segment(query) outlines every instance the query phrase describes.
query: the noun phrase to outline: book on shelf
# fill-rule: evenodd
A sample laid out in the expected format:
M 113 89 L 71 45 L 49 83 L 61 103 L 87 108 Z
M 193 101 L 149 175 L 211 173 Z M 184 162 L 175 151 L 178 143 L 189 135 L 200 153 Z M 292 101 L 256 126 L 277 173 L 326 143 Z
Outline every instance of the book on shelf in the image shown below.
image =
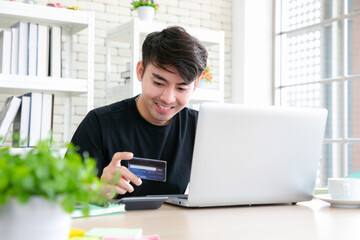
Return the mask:
M 41 138 L 41 123 L 42 115 L 41 117 L 42 105 L 42 93 L 39 93 L 31 92 L 24 95 L 30 97 L 30 106 L 29 125 L 28 146 L 31 147 L 35 146 L 37 143 Z
M 19 50 L 18 47 L 19 36 L 19 32 L 17 28 L 11 28 L 11 42 L 12 40 L 11 47 L 11 74 L 17 74 L 18 72 L 18 54 Z
M 62 73 L 62 28 L 58 26 L 49 26 L 27 22 L 16 22 L 9 30 L 5 29 L 0 32 L 0 73 L 8 74 L 12 74 L 47 77 L 45 76 L 57 77 L 61 77 Z
M 28 26 L 28 39 L 27 64 L 28 62 L 27 69 L 27 75 L 32 76 L 36 76 L 37 74 L 37 48 L 38 38 L 37 40 L 38 35 L 38 31 L 37 24 L 31 23 L 29 21 Z
M 37 48 L 37 76 L 45 77 L 48 76 L 49 53 L 49 30 L 48 26 L 39 24 L 36 26 L 38 27 Z
M 14 120 L 13 127 L 13 133 L 18 135 L 18 139 L 13 139 L 13 146 L 26 147 L 28 146 L 29 125 L 30 115 L 30 96 L 26 96 L 22 95 L 24 96 L 20 96 L 21 100 L 21 107 L 20 107 Z
M 11 124 L 12 124 L 17 113 L 21 103 L 21 99 L 15 96 L 13 96 L 7 98 L 3 107 L 0 113 L 0 136 L 1 140 L 0 141 L 0 145 L 2 145 L 10 128 Z
M 28 62 L 28 56 L 27 58 L 28 50 L 28 24 L 23 22 L 18 22 L 12 26 L 14 37 L 13 45 L 12 49 L 17 50 L 17 54 L 12 54 L 12 56 L 17 63 L 17 69 L 14 70 L 16 71 L 11 73 L 15 74 L 24 75 L 27 75 Z
M 62 31 L 61 27 L 57 26 L 51 26 L 50 31 L 50 49 L 49 72 L 49 76 L 54 77 L 61 77 L 61 65 L 62 61 L 61 56 L 61 45 Z
M 5 74 L 10 74 L 11 72 L 11 30 L 5 29 L 1 31 L 0 32 L 0 73 Z
M 19 138 L 13 138 L 13 146 L 24 147 L 34 147 L 39 140 L 49 139 L 53 138 L 51 134 L 53 126 L 54 94 L 38 93 L 31 92 L 19 97 L 22 101 L 21 106 L 14 120 L 13 128 L 13 132 L 18 134 Z
M 43 93 L 42 102 L 42 118 L 41 123 L 42 121 L 41 128 L 41 140 L 50 139 L 51 139 L 51 132 L 53 128 L 53 121 L 54 101 L 54 95 L 52 94 L 47 94 Z

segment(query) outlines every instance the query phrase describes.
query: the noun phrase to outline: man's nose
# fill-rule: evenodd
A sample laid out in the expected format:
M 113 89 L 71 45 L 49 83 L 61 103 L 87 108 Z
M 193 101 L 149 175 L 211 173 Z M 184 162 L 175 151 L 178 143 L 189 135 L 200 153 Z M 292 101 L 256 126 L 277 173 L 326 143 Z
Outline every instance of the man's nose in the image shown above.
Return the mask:
M 173 89 L 166 89 L 162 92 L 162 96 L 161 94 L 160 98 L 164 103 L 169 104 L 175 102 L 175 93 Z

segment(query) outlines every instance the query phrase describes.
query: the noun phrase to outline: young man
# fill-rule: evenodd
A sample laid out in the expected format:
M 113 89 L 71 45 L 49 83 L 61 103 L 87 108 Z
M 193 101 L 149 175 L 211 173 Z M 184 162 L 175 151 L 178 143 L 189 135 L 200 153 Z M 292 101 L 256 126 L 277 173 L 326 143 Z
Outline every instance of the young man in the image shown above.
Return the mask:
M 185 107 L 197 86 L 200 76 L 206 67 L 207 59 L 207 52 L 204 46 L 195 38 L 190 35 L 181 27 L 170 27 L 160 32 L 155 32 L 148 35 L 145 40 L 142 47 L 142 61 L 138 62 L 136 68 L 138 80 L 142 83 L 142 93 L 137 96 L 106 106 L 95 109 L 89 112 L 76 131 L 72 139 L 72 143 L 80 148 L 79 153 L 87 152 L 97 161 L 98 177 L 111 181 L 117 171 L 121 173 L 121 178 L 115 185 L 116 193 L 125 196 L 141 196 L 159 194 L 171 194 L 184 193 L 189 180 L 197 117 L 197 111 Z M 159 182 L 140 179 L 127 168 L 127 161 L 135 157 L 163 160 L 167 162 L 167 182 Z

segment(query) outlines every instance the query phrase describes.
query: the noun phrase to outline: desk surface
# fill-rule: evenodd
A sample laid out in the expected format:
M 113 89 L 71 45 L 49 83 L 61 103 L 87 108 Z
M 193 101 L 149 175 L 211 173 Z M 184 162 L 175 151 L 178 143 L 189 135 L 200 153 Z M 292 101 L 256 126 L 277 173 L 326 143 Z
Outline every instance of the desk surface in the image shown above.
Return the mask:
M 72 220 L 72 227 L 88 230 L 94 227 L 139 228 L 143 228 L 143 235 L 149 235 L 158 234 L 162 240 L 169 240 L 184 239 L 188 240 L 211 239 L 290 239 L 322 239 L 326 240 L 335 239 L 360 239 L 360 208 L 350 209 L 330 207 L 330 204 L 317 200 L 300 203 L 292 205 L 252 206 L 229 207 L 197 209 L 187 209 L 166 204 L 157 210 L 144 210 L 130 211 L 120 214 L 78 219 Z

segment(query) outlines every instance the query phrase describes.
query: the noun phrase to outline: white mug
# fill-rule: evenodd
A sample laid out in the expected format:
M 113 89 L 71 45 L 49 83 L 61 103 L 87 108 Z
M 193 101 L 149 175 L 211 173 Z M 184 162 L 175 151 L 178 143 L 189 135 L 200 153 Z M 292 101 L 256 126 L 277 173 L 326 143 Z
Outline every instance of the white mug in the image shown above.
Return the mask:
M 360 200 L 360 179 L 356 178 L 329 178 L 328 181 L 328 193 L 332 199 L 337 200 Z

